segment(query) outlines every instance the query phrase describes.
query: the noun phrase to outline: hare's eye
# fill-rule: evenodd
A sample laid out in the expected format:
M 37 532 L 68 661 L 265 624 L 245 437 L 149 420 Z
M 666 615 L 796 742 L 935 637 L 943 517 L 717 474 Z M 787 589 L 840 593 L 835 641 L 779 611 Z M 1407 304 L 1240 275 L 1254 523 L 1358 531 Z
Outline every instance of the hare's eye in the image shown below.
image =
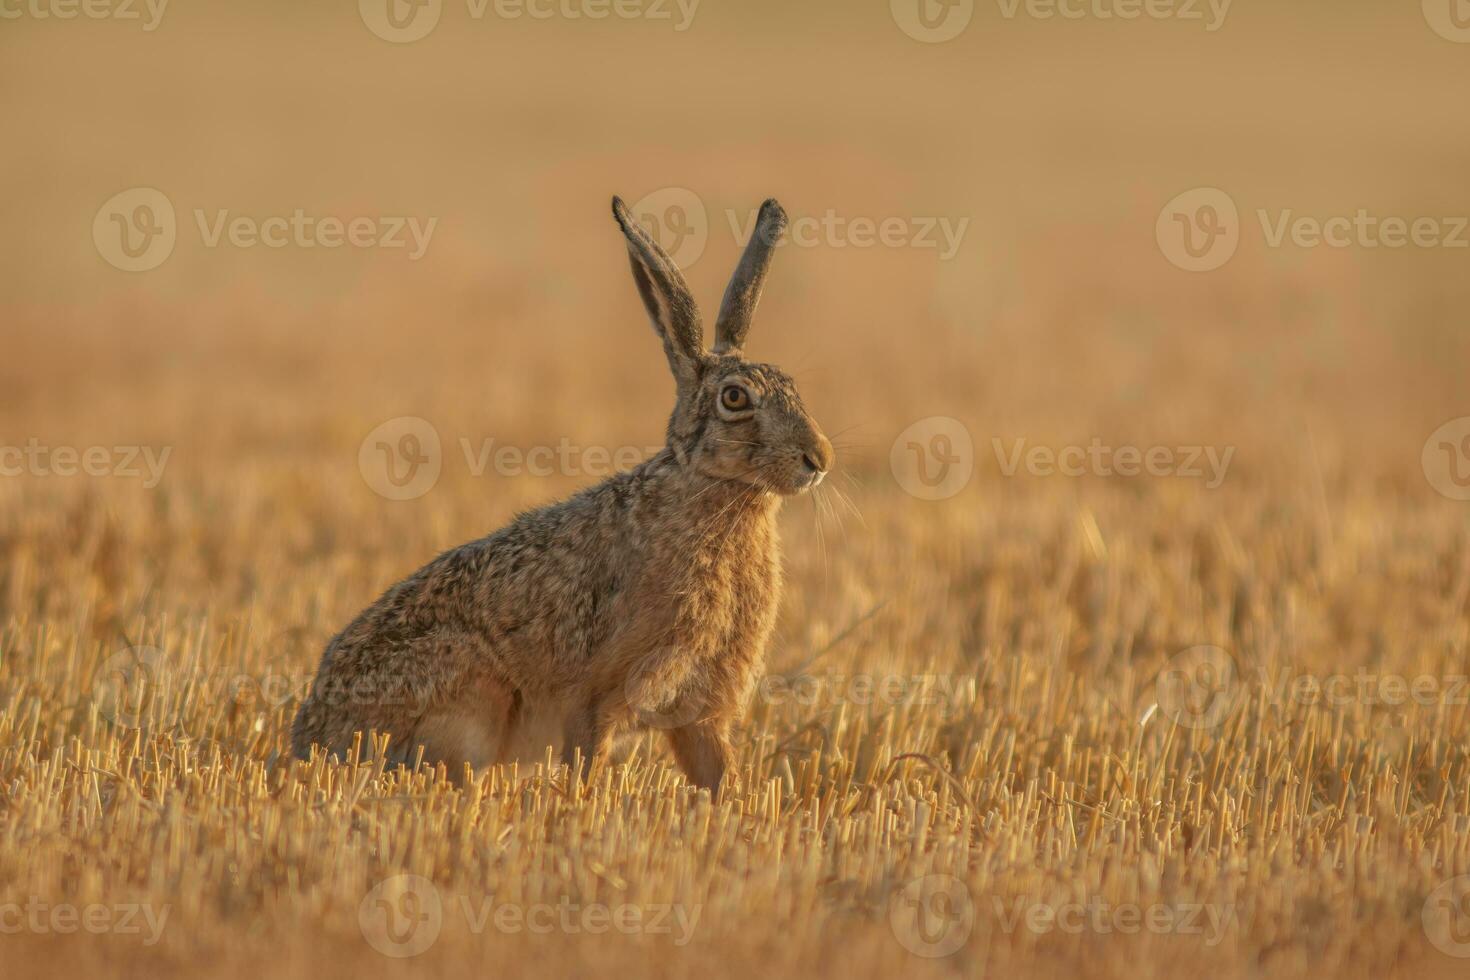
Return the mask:
M 751 399 L 748 391 L 743 387 L 736 385 L 731 385 L 724 388 L 721 394 L 721 403 L 724 408 L 730 411 L 743 411 L 751 407 Z

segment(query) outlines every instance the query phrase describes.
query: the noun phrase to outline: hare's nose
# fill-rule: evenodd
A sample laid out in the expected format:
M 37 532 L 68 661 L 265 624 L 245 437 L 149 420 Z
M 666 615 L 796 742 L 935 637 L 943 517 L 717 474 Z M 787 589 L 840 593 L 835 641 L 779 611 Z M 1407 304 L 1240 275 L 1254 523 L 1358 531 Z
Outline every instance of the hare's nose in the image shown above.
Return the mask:
M 819 475 L 823 475 L 831 468 L 833 459 L 833 449 L 830 442 L 825 436 L 818 434 L 814 445 L 803 453 L 803 462 L 807 468 Z

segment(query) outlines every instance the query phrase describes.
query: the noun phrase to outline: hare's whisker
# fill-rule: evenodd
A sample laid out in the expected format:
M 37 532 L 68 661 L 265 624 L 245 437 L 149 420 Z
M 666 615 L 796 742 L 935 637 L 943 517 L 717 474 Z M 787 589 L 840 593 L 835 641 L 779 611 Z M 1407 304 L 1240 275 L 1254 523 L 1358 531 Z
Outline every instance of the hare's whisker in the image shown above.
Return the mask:
M 834 432 L 830 434 L 829 439 L 835 442 L 838 438 L 855 429 L 870 424 L 868 423 L 854 423 Z
M 692 495 L 690 500 L 696 499 L 703 494 L 715 488 L 741 479 L 764 470 L 775 464 L 775 460 L 766 463 L 757 465 L 739 474 L 734 478 L 727 480 L 714 480 L 706 487 Z
M 854 501 L 846 494 L 837 485 L 833 484 L 831 490 L 838 500 L 843 503 L 853 516 L 866 528 L 867 526 L 861 511 L 856 505 Z

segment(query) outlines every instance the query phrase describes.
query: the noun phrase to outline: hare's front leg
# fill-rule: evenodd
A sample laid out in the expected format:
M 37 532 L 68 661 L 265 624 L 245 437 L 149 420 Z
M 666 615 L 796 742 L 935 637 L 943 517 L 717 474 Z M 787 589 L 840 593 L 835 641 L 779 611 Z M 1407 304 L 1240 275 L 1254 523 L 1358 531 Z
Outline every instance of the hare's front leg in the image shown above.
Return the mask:
M 609 720 L 596 704 L 588 704 L 572 712 L 565 724 L 562 759 L 573 779 L 579 780 L 585 775 L 590 775 L 594 763 L 604 756 L 612 741 L 613 727 Z
M 709 790 L 712 796 L 717 795 L 726 772 L 734 763 L 734 751 L 730 741 L 730 723 L 723 719 L 702 719 L 688 725 L 667 730 L 671 747 L 679 764 L 688 777 L 695 785 Z

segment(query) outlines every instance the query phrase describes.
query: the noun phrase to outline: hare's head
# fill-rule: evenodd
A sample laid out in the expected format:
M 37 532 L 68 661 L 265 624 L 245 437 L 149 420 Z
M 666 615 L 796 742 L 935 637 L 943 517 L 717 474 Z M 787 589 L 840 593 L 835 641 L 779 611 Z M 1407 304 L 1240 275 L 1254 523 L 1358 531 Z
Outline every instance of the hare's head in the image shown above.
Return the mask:
M 834 449 L 805 408 L 791 378 L 775 366 L 745 360 L 743 348 L 777 240 L 786 227 L 786 215 L 775 199 L 764 202 L 753 234 L 726 291 L 716 324 L 714 348 L 705 350 L 700 313 L 676 264 L 615 196 L 612 210 L 628 242 L 635 282 L 654 327 L 662 341 L 676 383 L 677 401 L 668 426 L 668 443 L 680 464 L 712 478 L 739 481 L 782 494 L 797 494 L 818 485 L 833 463 Z

